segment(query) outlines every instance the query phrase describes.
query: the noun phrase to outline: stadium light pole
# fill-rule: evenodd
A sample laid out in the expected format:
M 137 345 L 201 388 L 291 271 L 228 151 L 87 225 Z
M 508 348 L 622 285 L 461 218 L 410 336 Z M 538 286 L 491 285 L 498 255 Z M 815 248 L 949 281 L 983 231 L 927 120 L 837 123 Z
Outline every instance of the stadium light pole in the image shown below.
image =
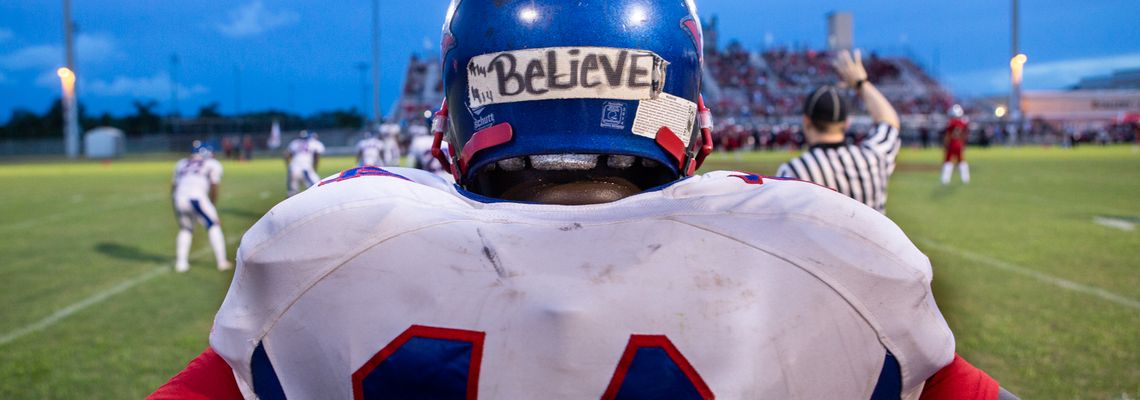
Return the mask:
M 372 27 L 372 70 L 373 88 L 372 92 L 373 96 L 372 115 L 373 122 L 379 123 L 381 114 L 380 97 L 381 92 L 380 77 L 380 26 L 379 28 L 380 9 L 379 0 L 373 0 Z
M 73 159 L 79 156 L 79 129 L 77 117 L 77 106 L 75 86 L 76 81 L 73 32 L 74 26 L 71 13 L 71 0 L 63 0 L 63 19 L 65 42 L 65 58 L 66 66 L 57 71 L 63 86 L 63 95 L 62 102 L 63 114 L 65 150 L 67 157 Z
M 171 96 L 170 113 L 172 117 L 179 115 L 178 99 L 179 95 L 178 90 L 178 70 L 180 62 L 180 59 L 177 53 L 172 53 L 170 57 L 170 82 Z
M 78 145 L 79 130 L 77 118 L 77 110 L 75 92 L 76 77 L 73 71 L 66 67 L 62 67 L 57 70 L 57 74 L 61 80 L 62 94 L 62 103 L 64 123 L 64 130 L 66 141 L 67 156 L 73 159 L 78 156 L 79 143 Z
M 370 65 L 366 62 L 359 62 L 355 66 L 359 73 L 360 88 L 361 92 L 360 112 L 364 120 L 364 127 L 367 128 L 369 116 L 368 106 L 369 100 L 369 90 L 367 80 L 368 80 L 367 76 L 369 71 Z
M 1020 129 L 1021 107 L 1021 85 L 1022 71 L 1026 58 L 1021 52 L 1019 46 L 1019 0 L 1012 0 L 1011 15 L 1011 43 L 1010 58 L 1011 76 L 1011 89 L 1008 109 L 1011 119 L 1018 129 Z

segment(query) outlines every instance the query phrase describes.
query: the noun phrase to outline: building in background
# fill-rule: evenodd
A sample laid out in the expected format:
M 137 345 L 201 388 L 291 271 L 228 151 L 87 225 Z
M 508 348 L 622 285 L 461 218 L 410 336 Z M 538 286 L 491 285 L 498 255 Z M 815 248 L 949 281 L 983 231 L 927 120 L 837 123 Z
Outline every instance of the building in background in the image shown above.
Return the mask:
M 827 20 L 828 34 L 827 39 L 828 49 L 832 51 L 845 50 L 850 50 L 854 48 L 853 24 L 853 15 L 849 12 L 841 12 L 838 11 L 827 14 Z
M 1116 89 L 1136 89 L 1140 90 L 1140 68 L 1118 70 L 1109 75 L 1089 77 L 1084 78 L 1076 85 L 1073 88 L 1077 90 L 1093 90 Z

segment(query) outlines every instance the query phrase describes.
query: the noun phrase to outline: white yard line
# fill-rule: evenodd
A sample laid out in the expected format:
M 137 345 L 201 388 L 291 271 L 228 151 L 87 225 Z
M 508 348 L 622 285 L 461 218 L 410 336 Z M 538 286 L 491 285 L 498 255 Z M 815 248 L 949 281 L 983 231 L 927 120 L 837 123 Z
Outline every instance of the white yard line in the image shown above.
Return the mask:
M 1093 218 L 1093 222 L 1100 225 L 1125 231 L 1134 231 L 1136 228 L 1135 223 L 1120 219 L 1097 216 Z
M 1093 296 L 1127 307 L 1140 310 L 1140 300 L 1113 293 L 1101 288 L 1079 283 L 1049 275 L 1032 269 L 990 257 L 985 255 L 972 252 L 926 239 L 917 239 L 916 241 L 926 247 L 954 254 L 983 265 L 1026 276 L 1054 285 L 1061 288 L 1084 294 Z
M 0 347 L 29 334 L 43 330 L 79 312 L 127 290 L 151 280 L 157 277 L 171 272 L 172 264 L 162 264 L 140 275 L 123 281 L 112 287 L 94 294 L 82 300 L 62 308 L 40 320 L 8 332 L 0 336 Z M 208 246 L 191 254 L 191 258 L 197 258 L 206 254 L 212 254 L 212 249 Z M 238 236 L 227 240 L 227 245 L 234 245 L 242 236 Z

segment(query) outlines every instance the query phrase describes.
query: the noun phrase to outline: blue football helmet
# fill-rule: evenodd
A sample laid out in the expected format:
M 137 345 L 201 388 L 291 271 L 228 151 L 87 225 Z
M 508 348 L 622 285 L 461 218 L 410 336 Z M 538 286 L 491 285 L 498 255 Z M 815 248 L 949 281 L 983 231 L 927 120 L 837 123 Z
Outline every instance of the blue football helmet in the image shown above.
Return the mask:
M 211 145 L 203 142 L 199 140 L 194 140 L 192 143 L 191 155 L 200 157 L 205 158 L 209 158 L 213 156 L 213 149 Z
M 582 1 L 544 0 L 509 2 L 478 0 L 452 0 L 443 28 L 442 53 L 445 99 L 432 124 L 435 140 L 434 155 L 452 172 L 458 183 L 469 190 L 494 197 L 503 173 L 537 171 L 521 179 L 550 179 L 551 174 L 566 177 L 566 171 L 589 171 L 590 176 L 622 175 L 645 189 L 691 175 L 711 150 L 711 118 L 700 97 L 703 42 L 701 26 L 692 0 L 628 0 Z M 451 145 L 447 155 L 439 148 L 444 139 Z

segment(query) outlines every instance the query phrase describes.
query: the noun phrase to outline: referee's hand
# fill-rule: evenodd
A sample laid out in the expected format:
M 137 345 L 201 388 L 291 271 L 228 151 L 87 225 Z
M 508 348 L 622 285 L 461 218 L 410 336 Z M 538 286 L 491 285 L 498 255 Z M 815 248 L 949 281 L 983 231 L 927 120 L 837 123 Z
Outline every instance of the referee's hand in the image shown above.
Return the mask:
M 854 56 L 847 50 L 843 50 L 838 53 L 832 63 L 838 74 L 842 82 L 848 87 L 854 88 L 858 82 L 867 80 L 868 76 L 861 60 L 861 50 L 855 49 Z

